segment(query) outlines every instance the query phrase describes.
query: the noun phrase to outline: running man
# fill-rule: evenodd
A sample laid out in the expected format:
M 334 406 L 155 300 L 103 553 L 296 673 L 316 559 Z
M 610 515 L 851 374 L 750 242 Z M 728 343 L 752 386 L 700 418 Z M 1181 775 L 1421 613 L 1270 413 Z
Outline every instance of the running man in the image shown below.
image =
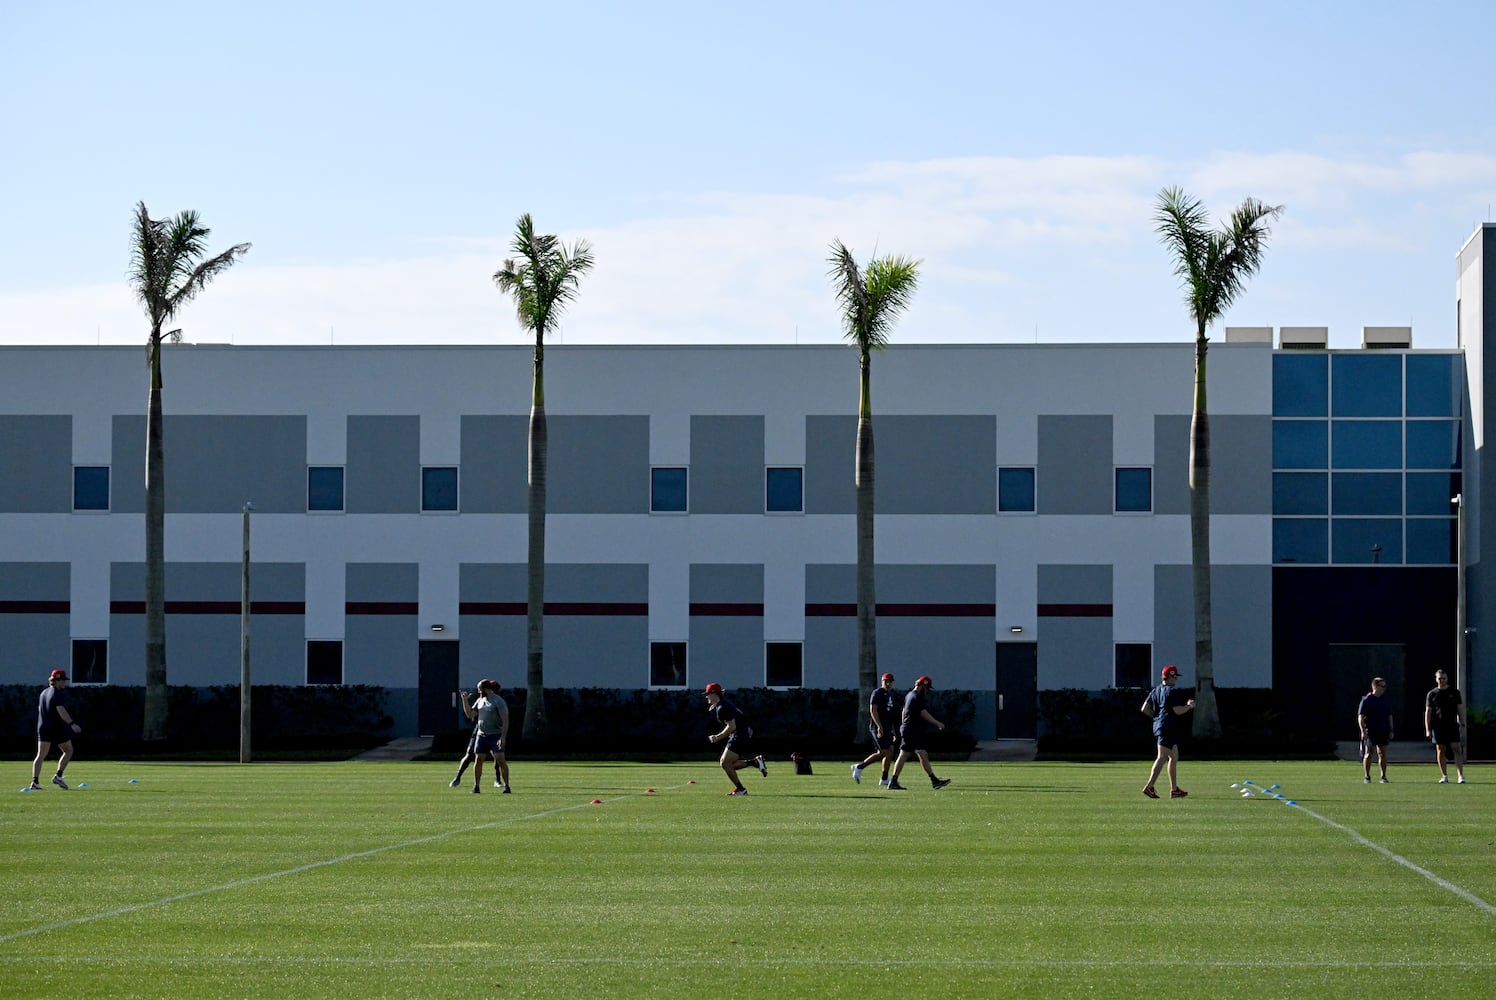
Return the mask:
M 752 730 L 747 724 L 745 714 L 724 696 L 722 686 L 716 682 L 707 683 L 704 691 L 710 712 L 722 727 L 720 731 L 710 734 L 708 738 L 711 743 L 726 742 L 719 763 L 734 787 L 729 796 L 745 796 L 749 793 L 737 777 L 736 771 L 755 766 L 765 778 L 767 774 L 766 762 L 761 754 L 750 757 Z
M 1195 700 L 1186 698 L 1175 686 L 1179 677 L 1179 669 L 1170 663 L 1162 669 L 1162 683 L 1151 692 L 1141 707 L 1142 713 L 1153 719 L 1153 730 L 1157 743 L 1157 756 L 1142 792 L 1145 796 L 1155 799 L 1159 797 L 1153 786 L 1161 771 L 1167 769 L 1171 798 L 1182 798 L 1188 795 L 1177 783 L 1178 744 L 1183 731 L 1182 717 L 1195 708 Z

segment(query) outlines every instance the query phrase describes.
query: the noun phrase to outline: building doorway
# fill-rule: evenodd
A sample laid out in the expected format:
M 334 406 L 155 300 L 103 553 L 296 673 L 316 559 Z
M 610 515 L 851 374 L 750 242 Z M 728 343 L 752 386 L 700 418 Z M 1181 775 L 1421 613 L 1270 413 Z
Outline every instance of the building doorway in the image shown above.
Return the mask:
M 463 718 L 460 707 L 459 688 L 459 643 L 455 641 L 420 641 L 419 646 L 418 689 L 418 723 L 419 735 L 434 735 L 461 728 Z
M 995 738 L 1033 740 L 1037 735 L 1037 642 L 997 642 L 996 647 L 996 683 L 997 705 Z
M 1402 644 L 1330 644 L 1328 649 L 1331 731 L 1333 738 L 1340 740 L 1359 740 L 1359 728 L 1356 718 L 1356 710 L 1361 698 L 1369 691 L 1372 678 L 1379 676 L 1386 679 L 1393 708 L 1394 731 L 1400 735 L 1416 736 L 1422 732 L 1422 718 L 1409 719 L 1404 708 L 1411 703 L 1406 686 L 1406 647 Z

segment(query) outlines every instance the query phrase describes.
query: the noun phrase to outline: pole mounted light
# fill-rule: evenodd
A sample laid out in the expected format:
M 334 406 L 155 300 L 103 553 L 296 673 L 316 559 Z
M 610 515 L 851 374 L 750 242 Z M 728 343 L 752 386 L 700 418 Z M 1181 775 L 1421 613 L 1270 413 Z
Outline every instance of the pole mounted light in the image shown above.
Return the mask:
M 240 740 L 239 763 L 250 763 L 252 759 L 251 740 L 251 689 L 250 626 L 250 515 L 254 508 L 253 502 L 245 502 L 242 512 L 241 612 Z

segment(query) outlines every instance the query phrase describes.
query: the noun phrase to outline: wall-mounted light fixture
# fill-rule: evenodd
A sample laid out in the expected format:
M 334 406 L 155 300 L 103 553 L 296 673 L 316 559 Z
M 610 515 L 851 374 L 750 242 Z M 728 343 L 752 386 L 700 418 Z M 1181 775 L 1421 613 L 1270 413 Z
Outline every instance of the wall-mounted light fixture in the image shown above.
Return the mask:
M 438 623 L 430 625 L 430 631 L 438 633 L 443 632 L 445 628 L 444 624 Z
M 1009 627 L 1009 632 L 1013 634 L 1021 634 L 1023 631 L 1023 627 L 1019 625 L 1013 625 Z

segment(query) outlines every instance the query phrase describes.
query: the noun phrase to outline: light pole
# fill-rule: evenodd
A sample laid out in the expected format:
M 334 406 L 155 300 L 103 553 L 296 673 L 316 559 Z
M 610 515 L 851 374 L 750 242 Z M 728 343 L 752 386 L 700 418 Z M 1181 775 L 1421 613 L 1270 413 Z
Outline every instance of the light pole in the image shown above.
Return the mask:
M 1467 661 L 1467 649 L 1471 633 L 1467 626 L 1466 585 L 1466 569 L 1465 507 L 1462 492 L 1450 498 L 1456 513 L 1456 626 L 1457 634 L 1456 657 L 1456 688 L 1460 691 L 1462 698 L 1459 710 L 1460 730 L 1463 738 L 1468 739 L 1466 727 L 1466 703 L 1471 696 L 1466 687 Z M 1464 748 L 1468 757 L 1468 745 Z
M 246 502 L 243 508 L 242 535 L 243 540 L 241 570 L 241 668 L 240 685 L 241 689 L 239 763 L 250 763 L 252 758 L 251 739 L 251 674 L 250 639 L 250 515 L 254 508 L 252 502 Z

